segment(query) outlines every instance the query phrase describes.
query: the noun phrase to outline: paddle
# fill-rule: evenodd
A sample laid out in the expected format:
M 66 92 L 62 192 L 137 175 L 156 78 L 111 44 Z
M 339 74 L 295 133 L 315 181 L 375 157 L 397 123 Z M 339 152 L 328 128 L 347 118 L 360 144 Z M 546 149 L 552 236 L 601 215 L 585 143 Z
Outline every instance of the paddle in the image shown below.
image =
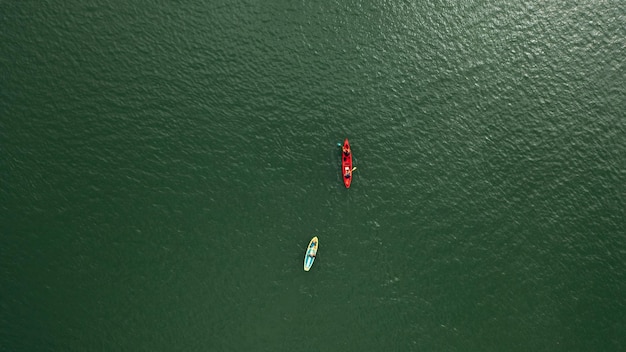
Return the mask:
M 352 167 L 354 168 L 350 171 L 353 172 L 358 168 L 356 167 Z

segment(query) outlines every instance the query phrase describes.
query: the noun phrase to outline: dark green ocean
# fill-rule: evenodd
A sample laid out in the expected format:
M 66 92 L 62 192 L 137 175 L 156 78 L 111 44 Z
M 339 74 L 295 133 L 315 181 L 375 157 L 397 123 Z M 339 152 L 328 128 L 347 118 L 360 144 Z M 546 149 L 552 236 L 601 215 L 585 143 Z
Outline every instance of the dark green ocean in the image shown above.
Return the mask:
M 0 0 L 0 351 L 505 351 L 626 351 L 626 2 L 622 0 L 368 1 Z M 339 141 L 350 138 L 356 169 L 350 190 L 341 184 Z M 321 242 L 312 271 L 303 272 L 304 249 L 315 234 Z

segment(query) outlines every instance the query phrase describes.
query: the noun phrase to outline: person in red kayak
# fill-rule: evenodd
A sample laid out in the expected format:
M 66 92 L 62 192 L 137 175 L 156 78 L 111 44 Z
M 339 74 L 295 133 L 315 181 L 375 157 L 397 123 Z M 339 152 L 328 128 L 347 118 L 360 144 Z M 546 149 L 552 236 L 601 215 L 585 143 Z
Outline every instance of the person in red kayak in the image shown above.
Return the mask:
M 341 149 L 343 149 L 343 153 L 347 156 L 351 155 L 350 154 L 350 149 L 345 147 L 345 146 Z
M 351 176 L 351 171 L 347 170 L 346 171 L 346 172 L 344 176 L 346 178 L 350 178 Z

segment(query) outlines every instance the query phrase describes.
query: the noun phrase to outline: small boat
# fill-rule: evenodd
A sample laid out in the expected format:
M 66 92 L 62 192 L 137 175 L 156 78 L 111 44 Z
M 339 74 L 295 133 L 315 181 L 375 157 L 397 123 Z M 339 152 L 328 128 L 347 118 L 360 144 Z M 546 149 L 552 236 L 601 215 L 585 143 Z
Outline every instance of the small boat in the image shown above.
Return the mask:
M 304 271 L 309 271 L 314 262 L 318 247 L 319 241 L 318 243 L 318 238 L 319 237 L 315 236 L 310 241 L 305 254 L 304 263 Z
M 350 145 L 347 137 L 344 141 L 342 148 L 342 176 L 344 184 L 346 188 L 350 188 L 352 177 L 353 170 L 352 163 L 352 154 Z

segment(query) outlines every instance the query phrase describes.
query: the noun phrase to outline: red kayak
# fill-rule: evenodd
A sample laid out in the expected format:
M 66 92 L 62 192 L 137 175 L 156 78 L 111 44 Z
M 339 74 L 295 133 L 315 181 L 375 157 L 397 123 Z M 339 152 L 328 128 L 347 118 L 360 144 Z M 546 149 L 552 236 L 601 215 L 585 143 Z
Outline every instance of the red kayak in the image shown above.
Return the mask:
M 347 137 L 344 141 L 342 148 L 342 176 L 344 184 L 346 188 L 350 188 L 352 177 L 352 169 L 353 171 L 352 162 L 352 155 L 350 145 Z

